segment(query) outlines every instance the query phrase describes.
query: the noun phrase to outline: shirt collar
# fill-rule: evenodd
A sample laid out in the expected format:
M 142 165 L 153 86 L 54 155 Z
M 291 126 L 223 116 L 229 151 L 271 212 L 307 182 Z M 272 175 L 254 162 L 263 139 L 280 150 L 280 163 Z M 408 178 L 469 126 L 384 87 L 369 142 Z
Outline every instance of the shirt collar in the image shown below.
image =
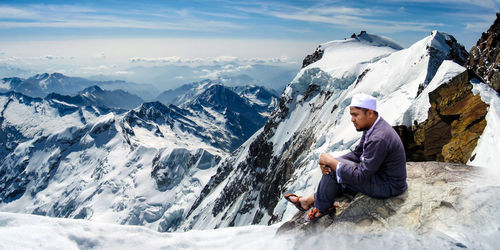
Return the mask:
M 375 126 L 379 121 L 381 117 L 379 116 L 381 115 L 379 115 L 374 123 L 371 127 L 366 133 L 366 137 L 367 137 L 372 133 Z

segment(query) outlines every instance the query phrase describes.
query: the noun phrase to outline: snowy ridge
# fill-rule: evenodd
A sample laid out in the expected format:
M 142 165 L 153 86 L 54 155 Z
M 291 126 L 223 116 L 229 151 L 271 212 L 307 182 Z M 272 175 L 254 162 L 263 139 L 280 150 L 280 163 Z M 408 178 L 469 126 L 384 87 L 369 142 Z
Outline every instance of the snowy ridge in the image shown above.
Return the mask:
M 354 34 L 350 37 L 354 39 L 355 39 L 361 42 L 361 43 L 365 43 L 372 46 L 388 47 L 392 48 L 396 50 L 400 50 L 404 48 L 391 39 L 387 37 L 373 34 L 370 34 L 365 31 L 361 31 L 359 35 Z
M 182 229 L 195 229 L 254 224 L 266 224 L 289 219 L 296 209 L 281 198 L 281 193 L 290 192 L 305 194 L 313 192 L 320 176 L 317 164 L 320 153 L 330 152 L 334 155 L 341 155 L 354 147 L 359 140 L 361 133 L 357 133 L 350 122 L 348 106 L 353 95 L 357 93 L 366 93 L 377 97 L 379 110 L 382 117 L 392 125 L 407 124 L 427 119 L 427 106 L 421 104 L 428 103 L 426 94 L 465 70 L 462 66 L 464 50 L 451 35 L 435 31 L 430 35 L 406 49 L 396 50 L 392 47 L 373 43 L 362 42 L 355 38 L 321 44 L 324 53 L 321 59 L 303 68 L 286 88 L 281 96 L 280 102 L 261 133 L 253 137 L 253 141 L 246 142 L 250 145 L 230 157 L 218 167 L 232 172 L 217 175 L 212 178 L 214 184 L 205 187 L 201 197 L 195 204 Z
M 11 92 L 0 95 L 2 136 L 1 161 L 0 210 L 5 211 L 84 219 L 122 224 L 145 225 L 155 230 L 166 231 L 178 221 L 185 207 L 189 207 L 208 180 L 216 172 L 214 166 L 228 153 L 199 136 L 205 129 L 192 120 L 187 112 L 175 107 L 169 108 L 159 103 L 145 104 L 127 113 L 117 113 L 91 106 L 81 106 L 55 99 L 33 98 Z
M 240 86 L 231 88 L 223 85 L 217 81 L 206 80 L 183 86 L 174 90 L 163 92 L 158 99 L 168 105 L 172 104 L 189 112 L 191 117 L 199 124 L 206 124 L 201 126 L 208 129 L 207 134 L 217 135 L 209 139 L 212 141 L 218 143 L 220 147 L 233 151 L 244 142 L 260 128 L 266 121 L 270 112 L 277 106 L 277 96 L 271 91 L 259 86 Z
M 267 112 L 277 104 L 274 96 L 260 93 L 265 90 L 256 86 L 242 89 L 254 93 L 255 101 L 243 98 L 231 89 L 210 81 L 200 83 L 182 98 L 181 107 L 154 102 L 144 103 L 131 110 L 109 108 L 126 99 L 133 106 L 136 96 L 120 91 L 106 91 L 97 86 L 89 87 L 73 97 L 53 93 L 44 98 L 33 98 L 14 92 L 0 94 L 0 153 L 1 159 L 0 210 L 6 211 L 37 214 L 57 217 L 76 218 L 123 224 L 142 225 L 161 231 L 171 231 L 176 229 L 209 180 L 217 172 L 215 166 L 263 125 L 267 117 L 261 114 Z M 34 77 L 40 81 L 51 77 L 47 74 Z

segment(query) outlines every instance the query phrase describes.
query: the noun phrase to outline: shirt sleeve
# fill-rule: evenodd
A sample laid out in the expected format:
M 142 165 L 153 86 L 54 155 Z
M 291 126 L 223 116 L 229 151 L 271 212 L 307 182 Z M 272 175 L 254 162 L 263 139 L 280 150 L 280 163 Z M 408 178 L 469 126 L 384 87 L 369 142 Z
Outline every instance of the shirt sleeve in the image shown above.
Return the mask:
M 362 155 L 363 155 L 364 161 L 358 163 L 354 162 L 343 162 L 341 169 L 337 169 L 337 174 L 344 183 L 355 184 L 361 184 L 367 182 L 371 177 L 380 167 L 387 154 L 387 143 L 385 140 L 378 138 L 369 138 L 371 139 L 365 142 L 365 148 Z

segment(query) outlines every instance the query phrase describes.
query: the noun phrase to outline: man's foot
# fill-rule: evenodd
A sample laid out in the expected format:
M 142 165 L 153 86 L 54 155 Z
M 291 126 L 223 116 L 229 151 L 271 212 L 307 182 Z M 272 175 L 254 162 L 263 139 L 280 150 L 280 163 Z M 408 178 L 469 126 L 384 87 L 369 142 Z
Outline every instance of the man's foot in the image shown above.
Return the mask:
M 318 220 L 322 217 L 326 215 L 335 215 L 337 205 L 335 205 L 325 211 L 321 212 L 316 208 L 311 209 L 308 214 L 307 219 L 309 222 L 313 222 Z
M 285 194 L 285 198 L 290 202 L 294 204 L 296 208 L 300 210 L 301 211 L 307 211 L 310 207 L 310 205 L 307 205 L 303 197 L 295 195 L 296 194 Z

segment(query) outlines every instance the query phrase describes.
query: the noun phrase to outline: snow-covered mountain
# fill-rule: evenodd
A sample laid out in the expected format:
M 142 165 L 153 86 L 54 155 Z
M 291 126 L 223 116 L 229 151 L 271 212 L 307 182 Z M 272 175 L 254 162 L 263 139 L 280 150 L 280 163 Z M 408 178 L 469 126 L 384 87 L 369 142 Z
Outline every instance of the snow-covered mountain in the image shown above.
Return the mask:
M 184 85 L 176 89 L 163 92 L 158 98 L 165 103 L 171 103 L 196 115 L 202 120 L 212 123 L 218 124 L 227 130 L 219 130 L 220 139 L 230 142 L 229 149 L 234 150 L 239 146 L 260 128 L 261 128 L 269 116 L 270 112 L 276 107 L 278 98 L 273 91 L 260 86 L 250 86 L 228 87 L 223 85 L 217 81 L 205 80 L 200 82 Z
M 275 90 L 265 88 L 265 87 L 253 85 L 248 85 L 244 86 L 236 86 L 231 89 L 243 98 L 247 99 L 251 104 L 251 106 L 258 110 L 261 115 L 268 117 L 272 111 L 276 108 L 279 98 L 279 94 L 274 91 Z
M 0 92 L 14 91 L 32 97 L 40 97 L 42 98 L 51 93 L 55 93 L 65 95 L 75 95 L 87 88 L 94 86 L 98 86 L 103 89 L 108 90 L 125 90 L 147 100 L 151 100 L 154 93 L 158 92 L 152 85 L 144 84 L 138 84 L 122 81 L 94 81 L 78 77 L 71 77 L 58 73 L 43 73 L 24 79 L 16 77 L 4 78 L 0 80 Z M 113 95 L 122 95 L 115 92 Z
M 52 93 L 43 99 L 30 97 L 14 92 L 0 94 L 1 161 L 0 210 L 5 211 L 31 213 L 59 217 L 80 218 L 125 224 L 146 225 L 157 230 L 166 231 L 180 223 L 185 209 L 191 206 L 206 183 L 216 170 L 214 166 L 247 139 L 264 124 L 267 117 L 262 115 L 252 105 L 260 107 L 261 103 L 251 103 L 223 85 L 213 84 L 199 87 L 200 93 L 187 100 L 179 107 L 172 105 L 166 106 L 158 102 L 145 103 L 127 112 L 106 107 L 117 99 L 126 97 L 132 105 L 132 96 L 116 91 L 104 91 L 98 87 L 91 87 L 74 96 L 68 96 Z
M 160 94 L 155 100 L 159 101 L 166 105 L 171 104 L 179 106 L 183 106 L 187 103 L 200 96 L 206 95 L 205 91 L 215 85 L 221 85 L 220 89 L 223 89 L 229 93 L 231 91 L 235 93 L 245 100 L 249 105 L 257 109 L 265 116 L 269 116 L 269 113 L 274 110 L 277 104 L 279 94 L 274 91 L 276 90 L 269 89 L 262 86 L 254 85 L 239 85 L 231 87 L 225 84 L 225 82 L 220 80 L 214 81 L 208 79 L 201 81 L 183 85 L 175 89 L 165 91 Z
M 206 138 L 198 137 L 207 130 L 176 107 L 167 107 L 159 103 L 146 103 L 135 109 L 122 114 L 92 106 L 80 106 L 51 98 L 41 99 L 10 92 L 0 95 L 2 142 L 0 201 L 1 210 L 61 217 L 80 218 L 124 224 L 146 224 L 155 229 L 167 229 L 178 213 L 171 201 L 186 202 L 192 201 L 215 170 L 213 166 L 228 153 L 214 146 Z M 217 135 L 203 135 L 213 137 Z
M 127 92 L 122 90 L 104 90 L 97 86 L 92 86 L 81 91 L 78 95 L 87 100 L 94 105 L 103 105 L 107 107 L 115 108 L 132 109 L 138 106 L 144 102 L 144 100 L 138 96 Z
M 359 141 L 361 133 L 356 132 L 350 121 L 348 105 L 355 93 L 366 93 L 377 97 L 381 116 L 392 125 L 410 125 L 425 121 L 430 106 L 428 93 L 466 70 L 463 65 L 467 58 L 466 50 L 449 34 L 433 31 L 430 35 L 406 49 L 400 49 L 392 41 L 366 33 L 347 39 L 321 44 L 311 62 L 302 69 L 281 95 L 279 104 L 264 127 L 239 149 L 219 165 L 217 173 L 204 188 L 200 196 L 189 211 L 184 222 L 179 228 L 184 230 L 255 224 L 269 224 L 290 218 L 296 210 L 281 197 L 284 192 L 304 194 L 312 193 L 321 176 L 317 163 L 320 154 L 324 152 L 340 155 L 352 149 Z M 484 84 L 477 81 L 472 82 L 474 95 L 480 94 L 483 101 L 490 105 L 488 124 L 477 148 L 491 136 L 488 131 L 496 126 L 500 113 L 493 108 L 499 101 L 499 97 L 484 90 Z M 485 156 L 495 151 L 482 148 Z M 481 164 L 498 164 L 484 159 Z

